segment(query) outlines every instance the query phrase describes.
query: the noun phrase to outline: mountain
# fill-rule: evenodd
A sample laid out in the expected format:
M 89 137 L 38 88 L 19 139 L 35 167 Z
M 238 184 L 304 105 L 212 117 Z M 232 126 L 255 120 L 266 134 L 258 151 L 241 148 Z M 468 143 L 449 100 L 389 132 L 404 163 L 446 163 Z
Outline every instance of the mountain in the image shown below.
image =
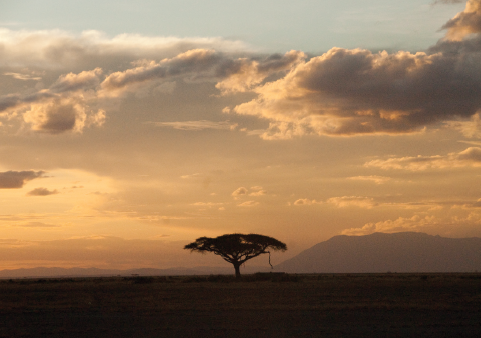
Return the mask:
M 481 238 L 447 238 L 414 232 L 402 232 L 393 234 L 381 233 L 375 233 L 364 236 L 336 236 L 326 241 L 317 244 L 294 257 L 283 262 L 275 267 L 276 271 L 282 271 L 290 273 L 344 273 L 397 272 L 470 272 L 481 271 Z

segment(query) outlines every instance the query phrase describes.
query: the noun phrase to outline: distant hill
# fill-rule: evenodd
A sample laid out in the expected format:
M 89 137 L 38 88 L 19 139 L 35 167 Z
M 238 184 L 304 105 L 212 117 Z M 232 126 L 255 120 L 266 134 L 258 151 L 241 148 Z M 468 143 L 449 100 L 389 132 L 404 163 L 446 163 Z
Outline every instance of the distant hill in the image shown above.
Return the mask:
M 177 268 L 162 269 L 144 268 L 124 270 L 89 268 L 60 268 L 56 267 L 48 268 L 44 267 L 0 270 L 0 278 L 16 278 L 61 277 L 92 277 L 115 276 L 164 276 L 197 275 L 224 274 L 234 274 L 234 267 L 212 267 L 200 266 L 202 267 L 188 268 L 179 267 Z M 242 273 L 252 273 L 260 271 L 268 271 L 267 267 L 246 266 L 240 269 Z
M 364 236 L 336 236 L 326 241 L 317 244 L 294 257 L 283 262 L 275 267 L 275 271 L 282 271 L 290 273 L 343 273 L 398 272 L 470 272 L 481 271 L 481 238 L 447 238 L 414 232 L 402 232 L 393 234 L 375 233 Z

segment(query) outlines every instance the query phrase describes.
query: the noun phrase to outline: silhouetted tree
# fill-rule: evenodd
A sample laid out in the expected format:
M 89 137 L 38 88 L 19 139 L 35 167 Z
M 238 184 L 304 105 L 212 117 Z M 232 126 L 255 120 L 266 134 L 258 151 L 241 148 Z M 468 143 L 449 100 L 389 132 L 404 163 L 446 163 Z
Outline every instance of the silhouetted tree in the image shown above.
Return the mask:
M 263 254 L 268 253 L 269 255 L 269 264 L 273 267 L 270 263 L 270 252 L 268 249 L 284 251 L 287 251 L 287 245 L 271 237 L 255 234 L 227 234 L 214 238 L 202 237 L 184 247 L 185 249 L 202 253 L 211 252 L 222 257 L 226 261 L 234 265 L 236 278 L 240 278 L 240 266 L 248 260 Z

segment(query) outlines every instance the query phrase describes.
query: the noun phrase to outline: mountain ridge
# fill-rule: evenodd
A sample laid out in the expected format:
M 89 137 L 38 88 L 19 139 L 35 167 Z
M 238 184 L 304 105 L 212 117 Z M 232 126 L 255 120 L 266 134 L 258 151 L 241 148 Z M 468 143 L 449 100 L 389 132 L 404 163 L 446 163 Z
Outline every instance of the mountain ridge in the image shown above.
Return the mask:
M 294 257 L 275 266 L 276 270 L 284 271 L 290 273 L 345 273 L 418 272 L 468 272 L 481 271 L 481 238 L 476 237 L 466 238 L 449 238 L 416 232 L 400 232 L 391 234 L 383 233 L 375 233 L 363 236 L 349 236 L 345 235 L 335 236 L 326 241 L 317 244 Z

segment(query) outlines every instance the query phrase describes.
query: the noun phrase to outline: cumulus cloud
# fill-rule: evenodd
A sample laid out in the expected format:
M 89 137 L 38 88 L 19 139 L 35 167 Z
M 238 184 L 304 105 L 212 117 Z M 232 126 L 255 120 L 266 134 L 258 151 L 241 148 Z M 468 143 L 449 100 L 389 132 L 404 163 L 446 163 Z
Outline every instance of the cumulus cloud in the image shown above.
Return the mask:
M 447 30 L 446 39 L 458 41 L 472 34 L 479 33 L 481 32 L 481 0 L 469 0 L 466 4 L 466 6 L 464 10 L 456 15 L 456 16 L 447 22 L 442 28 Z
M 94 70 L 88 71 L 83 71 L 78 74 L 71 73 L 64 75 L 60 76 L 58 80 L 50 87 L 50 91 L 57 93 L 72 92 L 81 90 L 90 89 L 94 88 L 100 84 L 100 77 L 103 71 L 99 68 L 95 68 Z
M 95 113 L 86 105 L 84 100 L 80 97 L 72 97 L 70 98 L 62 98 L 50 100 L 44 102 L 31 105 L 29 110 L 24 113 L 23 118 L 26 123 L 30 125 L 32 130 L 52 134 L 59 134 L 67 131 L 80 132 L 87 126 L 95 125 L 99 126 L 103 124 L 105 120 L 105 111 L 100 109 Z
M 340 136 L 375 134 L 402 134 L 422 131 L 425 127 L 444 123 L 472 137 L 479 137 L 479 114 L 481 110 L 481 22 L 480 0 L 469 0 L 464 11 L 445 23 L 446 37 L 424 52 L 373 52 L 363 49 L 333 48 L 320 56 L 310 57 L 299 51 L 290 51 L 284 54 L 261 55 L 250 52 L 241 44 L 220 39 L 196 39 L 150 38 L 137 35 L 120 35 L 110 39 L 95 31 L 85 32 L 78 36 L 59 31 L 19 32 L 0 29 L 0 66 L 17 67 L 51 67 L 82 66 L 82 60 L 88 60 L 92 70 L 62 75 L 49 88 L 25 95 L 13 93 L 0 97 L 0 112 L 16 110 L 17 115 L 27 112 L 25 120 L 34 130 L 54 134 L 70 131 L 79 132 L 89 125 L 101 125 L 105 119 L 105 109 L 99 109 L 103 100 L 120 98 L 129 93 L 171 92 L 179 81 L 209 83 L 217 88 L 221 95 L 249 92 L 254 98 L 223 109 L 225 113 L 254 116 L 268 122 L 270 126 L 264 130 L 246 131 L 266 139 L 287 139 L 308 134 Z M 159 126 L 191 130 L 202 129 L 227 129 L 227 124 L 202 121 L 158 122 Z M 110 73 L 101 69 L 111 64 L 115 58 L 125 68 Z M 471 125 L 465 122 L 471 117 Z M 127 70 L 125 64 L 131 65 Z
M 370 161 L 365 163 L 364 166 L 369 167 L 376 167 L 387 170 L 390 169 L 400 169 L 414 171 L 418 171 L 430 169 L 437 169 L 472 166 L 477 167 L 481 166 L 481 147 L 470 147 L 458 153 L 452 153 L 443 156 L 439 155 L 429 156 L 423 156 L 419 155 L 415 157 L 407 157 L 391 158 L 384 160 L 379 159 Z
M 19 112 L 25 122 L 30 125 L 32 130 L 42 132 L 53 134 L 58 134 L 68 131 L 81 132 L 85 127 L 92 126 L 99 126 L 103 124 L 105 120 L 105 111 L 101 109 L 95 110 L 91 109 L 88 104 L 89 95 L 88 91 L 92 91 L 100 84 L 101 69 L 97 68 L 91 71 L 84 71 L 78 74 L 71 73 L 60 76 L 56 82 L 48 89 L 44 89 L 34 93 L 23 96 L 16 94 L 12 94 L 0 97 L 0 112 L 5 111 L 15 114 Z
M 231 195 L 234 197 L 244 196 L 247 195 L 248 191 L 245 187 L 240 187 L 234 191 Z
M 188 121 L 166 122 L 148 122 L 156 126 L 163 127 L 170 127 L 174 129 L 192 131 L 203 130 L 207 129 L 226 130 L 232 130 L 236 128 L 237 124 L 226 121 L 216 121 L 201 120 L 197 121 Z
M 58 191 L 56 190 L 50 190 L 46 188 L 40 187 L 41 188 L 36 188 L 27 193 L 27 195 L 32 196 L 47 196 L 51 195 L 58 194 Z
M 294 203 L 294 205 L 299 206 L 305 205 L 322 204 L 322 202 L 320 201 L 313 200 L 305 198 L 303 199 L 297 199 Z
M 26 182 L 34 179 L 43 177 L 45 173 L 44 171 L 8 171 L 4 172 L 0 172 L 0 189 L 11 189 L 22 188 Z
M 202 49 L 193 49 L 169 58 L 164 59 L 158 62 L 154 61 L 146 61 L 139 63 L 137 67 L 123 71 L 119 71 L 111 74 L 101 83 L 100 95 L 108 97 L 119 97 L 128 92 L 138 91 L 142 88 L 158 85 L 160 80 L 165 81 L 169 79 L 180 77 L 190 81 L 220 81 L 215 85 L 224 94 L 232 92 L 243 92 L 258 84 L 271 75 L 288 69 L 305 57 L 304 53 L 293 51 L 289 52 L 284 55 L 273 55 L 261 60 L 250 58 L 236 58 L 231 55 L 212 50 Z
M 127 91 L 134 91 L 145 85 L 151 85 L 153 80 L 166 79 L 178 76 L 190 74 L 194 78 L 201 76 L 208 72 L 221 63 L 222 56 L 217 52 L 213 50 L 195 49 L 180 54 L 172 58 L 163 60 L 159 62 L 152 61 L 146 64 L 130 69 L 113 73 L 108 76 L 101 84 L 101 88 L 100 95 L 104 96 L 117 97 L 122 95 Z
M 377 205 L 373 200 L 372 198 L 360 196 L 344 196 L 340 197 L 334 197 L 327 199 L 327 203 L 331 204 L 339 208 L 349 207 L 353 206 L 356 207 L 369 209 Z
M 249 196 L 263 196 L 267 194 L 267 191 L 263 189 L 262 189 L 249 193 Z
M 468 64 L 439 53 L 434 54 L 401 52 L 390 54 L 386 52 L 373 53 L 362 49 L 349 50 L 340 48 L 334 48 L 324 54 L 296 64 L 284 78 L 258 86 L 252 90 L 259 96 L 252 101 L 241 104 L 225 111 L 245 115 L 254 115 L 271 121 L 270 128 L 261 136 L 267 139 L 278 138 L 287 138 L 307 134 L 348 135 L 382 133 L 398 134 L 417 131 L 430 124 L 460 117 L 471 117 L 481 106 L 481 68 L 472 62 Z M 476 59 L 480 55 L 472 55 Z
M 277 54 L 271 55 L 264 59 L 259 60 L 244 58 L 236 60 L 230 61 L 230 67 L 223 69 L 225 79 L 217 83 L 216 87 L 224 94 L 247 91 L 256 85 L 260 83 L 266 78 L 274 73 L 290 70 L 293 66 L 297 64 L 307 57 L 303 52 L 293 50 L 283 55 Z

